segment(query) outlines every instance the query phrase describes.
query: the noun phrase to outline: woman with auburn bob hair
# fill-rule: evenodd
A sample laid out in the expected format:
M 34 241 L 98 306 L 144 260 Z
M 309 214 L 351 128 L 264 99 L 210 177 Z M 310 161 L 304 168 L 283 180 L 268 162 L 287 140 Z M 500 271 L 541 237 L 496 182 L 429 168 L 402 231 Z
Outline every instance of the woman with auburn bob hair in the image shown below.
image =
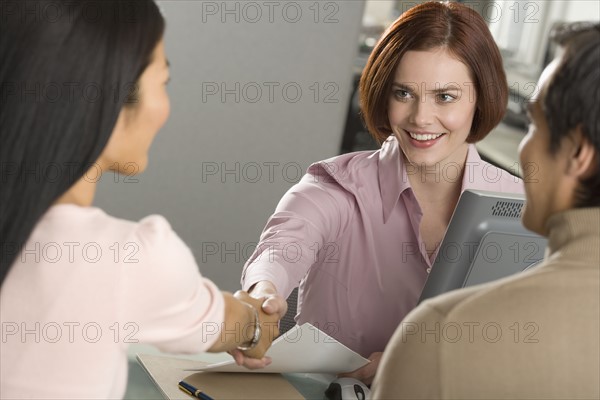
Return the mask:
M 457 3 L 427 2 L 408 10 L 386 31 L 371 54 L 360 83 L 362 113 L 372 135 L 382 144 L 379 150 L 346 154 L 313 164 L 301 181 L 285 194 L 265 227 L 256 250 L 246 263 L 242 276 L 243 289 L 258 297 L 278 293 L 284 298 L 299 284 L 297 324 L 309 322 L 372 361 L 368 366 L 343 375 L 371 383 L 382 352 L 402 318 L 415 307 L 460 194 L 467 188 L 514 193 L 523 193 L 520 179 L 481 160 L 473 143 L 483 138 L 500 122 L 507 105 L 507 84 L 499 51 L 483 19 L 475 11 Z M 279 313 L 286 305 L 275 298 L 262 304 L 267 313 Z
M 122 399 L 126 388 L 128 367 L 127 352 L 128 343 L 147 343 L 172 353 L 221 352 L 240 348 L 261 367 L 270 362 L 263 356 L 277 332 L 276 317 L 262 312 L 262 301 L 240 291 L 233 295 L 221 291 L 200 274 L 192 253 L 163 217 L 154 214 L 136 222 L 112 217 L 92 205 L 99 171 L 132 172 L 125 166 L 134 165 L 143 171 L 148 161 L 148 151 L 154 137 L 168 117 L 170 107 L 166 86 L 170 75 L 163 42 L 164 20 L 153 0 L 33 0 L 15 3 L 0 25 L 0 79 L 3 89 L 0 116 L 0 161 L 3 171 L 0 208 L 0 319 L 3 337 L 0 346 L 0 392 L 2 398 L 103 399 Z M 31 96 L 31 88 L 43 86 L 65 87 L 76 88 L 92 84 L 100 93 L 91 95 L 80 92 Z M 42 14 L 32 15 L 28 11 L 50 8 L 58 17 L 46 21 Z M 18 90 L 4 92 L 4 84 L 27 89 L 29 93 L 19 95 Z

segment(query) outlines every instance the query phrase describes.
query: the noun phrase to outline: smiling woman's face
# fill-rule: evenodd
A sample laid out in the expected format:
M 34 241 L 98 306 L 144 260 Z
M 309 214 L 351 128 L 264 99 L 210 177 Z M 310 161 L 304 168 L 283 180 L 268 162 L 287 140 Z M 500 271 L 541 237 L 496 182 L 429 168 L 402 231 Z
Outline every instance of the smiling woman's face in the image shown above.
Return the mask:
M 462 167 L 465 163 L 468 146 L 466 140 L 470 132 L 474 114 L 476 109 L 476 93 L 469 69 L 466 65 L 452 56 L 443 47 L 426 51 L 408 51 L 402 58 L 396 70 L 388 106 L 388 116 L 391 128 L 398 141 L 407 161 L 417 167 L 443 166 L 449 163 L 457 163 Z
M 164 49 L 164 44 L 162 39 L 155 48 L 151 62 L 142 74 L 138 82 L 137 102 L 123 107 L 108 143 L 99 159 L 102 168 L 113 170 L 129 175 L 133 173 L 141 172 L 146 168 L 148 161 L 148 152 L 156 134 L 165 123 L 170 113 L 170 102 L 166 87 L 169 77 L 169 68 Z

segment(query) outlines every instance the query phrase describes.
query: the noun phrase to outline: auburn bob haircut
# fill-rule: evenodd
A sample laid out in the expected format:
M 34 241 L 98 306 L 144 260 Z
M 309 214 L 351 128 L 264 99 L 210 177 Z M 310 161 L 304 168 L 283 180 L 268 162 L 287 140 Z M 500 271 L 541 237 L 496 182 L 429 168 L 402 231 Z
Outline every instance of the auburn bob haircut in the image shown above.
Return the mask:
M 380 144 L 392 133 L 388 118 L 388 106 L 393 78 L 397 67 L 404 54 L 408 51 L 424 51 L 443 47 L 469 68 L 476 93 L 476 108 L 470 134 L 466 141 L 470 143 L 474 143 L 484 138 L 502 119 L 506 110 L 508 98 L 508 86 L 500 53 L 483 18 L 474 10 L 458 3 L 448 2 L 426 2 L 412 8 L 400 16 L 386 31 L 378 42 L 369 58 L 360 80 L 360 100 L 362 115 L 370 133 Z

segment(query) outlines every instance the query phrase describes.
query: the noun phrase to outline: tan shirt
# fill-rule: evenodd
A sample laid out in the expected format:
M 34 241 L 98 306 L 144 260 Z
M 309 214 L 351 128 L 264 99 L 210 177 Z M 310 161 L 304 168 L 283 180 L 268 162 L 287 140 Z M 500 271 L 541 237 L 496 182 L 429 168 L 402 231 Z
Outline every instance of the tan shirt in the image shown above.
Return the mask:
M 548 220 L 549 240 L 545 261 L 530 271 L 490 283 L 450 292 L 425 302 L 410 313 L 399 326 L 386 349 L 374 383 L 373 399 L 506 399 L 600 399 L 600 273 L 600 208 L 570 210 L 553 216 Z

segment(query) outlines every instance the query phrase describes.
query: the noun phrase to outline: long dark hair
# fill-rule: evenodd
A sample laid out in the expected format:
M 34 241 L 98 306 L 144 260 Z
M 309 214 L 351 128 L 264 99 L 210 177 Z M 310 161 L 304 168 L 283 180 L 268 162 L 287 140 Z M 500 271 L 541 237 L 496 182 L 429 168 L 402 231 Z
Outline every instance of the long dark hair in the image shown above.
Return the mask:
M 116 123 L 120 111 L 134 96 L 138 79 L 150 62 L 154 49 L 163 36 L 165 22 L 154 0 L 80 0 L 76 2 L 64 0 L 0 1 L 0 77 L 0 286 L 40 218 L 54 202 L 82 177 L 98 158 L 107 143 Z

